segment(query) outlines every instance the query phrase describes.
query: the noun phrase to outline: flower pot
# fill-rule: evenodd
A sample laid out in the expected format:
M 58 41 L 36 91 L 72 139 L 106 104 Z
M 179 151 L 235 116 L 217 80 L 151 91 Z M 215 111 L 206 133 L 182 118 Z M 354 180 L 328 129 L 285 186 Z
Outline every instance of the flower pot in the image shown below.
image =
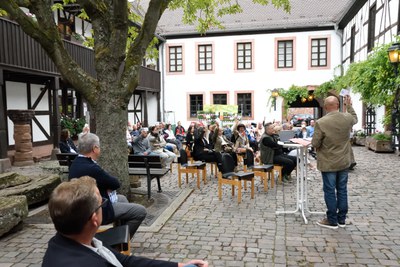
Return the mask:
M 393 152 L 392 145 L 391 141 L 383 140 L 377 140 L 372 137 L 367 137 L 366 142 L 366 147 L 369 149 L 374 151 L 375 152 Z
M 366 139 L 367 138 L 363 137 L 356 136 L 355 139 L 355 144 L 361 146 L 365 146 Z

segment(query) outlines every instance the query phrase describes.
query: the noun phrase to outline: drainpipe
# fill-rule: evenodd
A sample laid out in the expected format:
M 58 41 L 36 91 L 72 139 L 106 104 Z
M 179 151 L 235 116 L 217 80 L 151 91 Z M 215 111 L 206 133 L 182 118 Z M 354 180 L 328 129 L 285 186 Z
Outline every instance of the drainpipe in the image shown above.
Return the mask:
M 165 48 L 166 39 L 162 38 L 159 38 L 160 41 L 159 52 L 160 71 L 161 75 L 161 99 L 162 97 L 161 106 L 162 104 L 161 111 L 161 121 L 163 121 L 166 119 L 164 118 L 165 112 L 165 69 L 164 58 Z

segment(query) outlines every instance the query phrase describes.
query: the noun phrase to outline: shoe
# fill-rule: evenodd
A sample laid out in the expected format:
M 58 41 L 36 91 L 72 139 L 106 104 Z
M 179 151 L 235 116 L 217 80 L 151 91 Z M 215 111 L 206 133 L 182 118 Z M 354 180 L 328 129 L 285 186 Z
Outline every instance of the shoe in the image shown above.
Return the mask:
M 344 222 L 338 222 L 338 226 L 341 228 L 345 228 L 346 227 L 346 223 Z
M 329 219 L 325 218 L 320 221 L 316 223 L 318 224 L 316 225 L 320 225 L 319 226 L 331 229 L 338 229 L 338 225 L 336 224 L 332 224 L 327 220 Z
M 349 170 L 354 170 L 354 168 L 357 164 L 358 163 L 355 162 L 351 163 L 351 164 L 349 168 Z

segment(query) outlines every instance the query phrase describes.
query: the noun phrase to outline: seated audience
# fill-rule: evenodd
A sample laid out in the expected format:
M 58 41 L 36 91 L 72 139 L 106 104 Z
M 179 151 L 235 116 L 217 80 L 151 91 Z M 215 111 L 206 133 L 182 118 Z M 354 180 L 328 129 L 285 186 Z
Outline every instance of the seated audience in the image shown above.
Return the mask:
M 307 126 L 307 128 L 309 132 L 309 137 L 313 137 L 314 131 L 315 122 L 314 120 L 310 120 L 310 124 L 311 125 Z
M 206 135 L 206 131 L 204 127 L 200 127 L 198 131 L 198 137 L 195 139 L 193 149 L 192 155 L 195 161 L 196 160 L 207 162 L 213 162 L 217 163 L 217 166 L 220 171 L 222 171 L 222 158 L 221 153 L 213 151 L 209 144 L 209 143 L 205 136 Z
M 182 144 L 181 141 L 176 138 L 172 129 L 172 125 L 170 124 L 166 124 L 166 127 L 164 131 L 166 139 L 166 143 L 167 142 L 175 145 L 178 150 L 180 150 L 182 148 Z
M 68 129 L 63 129 L 61 132 L 59 146 L 61 153 L 77 153 L 78 151 L 78 150 L 70 137 L 70 133 Z
M 67 182 L 63 182 L 55 188 L 50 197 L 48 204 L 49 213 L 57 233 L 50 240 L 43 259 L 42 267 L 84 267 L 88 266 L 105 267 L 113 266 L 126 267 L 136 267 L 159 266 L 174 267 L 195 266 L 208 267 L 208 263 L 201 260 L 192 260 L 185 264 L 181 263 L 177 263 L 134 256 L 127 256 L 120 253 L 111 248 L 104 246 L 101 241 L 95 238 L 95 235 L 102 222 L 103 216 L 101 207 L 105 205 L 108 200 L 102 197 L 96 185 L 96 181 L 90 177 L 86 176 L 79 179 L 73 179 Z
M 149 141 L 147 137 L 148 137 L 148 128 L 141 128 L 140 133 L 138 136 L 134 137 L 132 142 L 133 148 L 133 154 L 138 155 L 152 155 L 151 149 Z
M 100 156 L 101 151 L 99 137 L 92 133 L 87 133 L 79 138 L 78 144 L 80 149 L 80 153 L 73 162 L 69 170 L 69 179 L 75 178 L 79 178 L 83 176 L 91 176 L 96 180 L 100 193 L 102 197 L 108 199 L 108 204 L 103 207 L 103 224 L 108 224 L 117 220 L 124 224 L 128 225 L 131 237 L 132 237 L 139 227 L 141 223 L 145 218 L 147 213 L 146 209 L 142 205 L 130 203 L 124 195 L 117 194 L 116 190 L 120 187 L 120 183 L 118 179 L 105 171 L 98 165 L 96 161 Z
M 175 129 L 175 135 L 177 139 L 181 142 L 185 139 L 186 135 L 184 127 L 182 126 L 180 121 L 179 120 Z
M 214 131 L 213 141 L 214 145 L 214 151 L 217 152 L 222 153 L 226 153 L 230 154 L 234 161 L 235 166 L 237 166 L 237 155 L 235 151 L 234 144 L 227 139 L 223 134 L 223 132 L 222 128 L 217 127 Z
M 150 130 L 150 134 L 148 138 L 150 144 L 151 152 L 156 154 L 160 156 L 162 164 L 164 168 L 169 168 L 171 163 L 173 162 L 176 156 L 175 154 L 167 149 L 166 148 L 167 143 L 164 139 L 163 135 L 161 134 L 160 129 L 158 126 L 153 126 L 148 130 Z
M 194 142 L 194 125 L 190 125 L 187 132 L 186 139 L 186 145 L 190 151 L 192 151 Z
M 283 166 L 282 171 L 284 181 L 291 181 L 291 173 L 297 165 L 297 160 L 295 156 L 291 156 L 284 154 L 282 145 L 278 144 L 278 140 L 279 141 L 274 129 L 275 125 L 272 123 L 267 123 L 265 126 L 265 132 L 262 137 L 260 143 L 260 157 L 262 164 L 278 164 Z
M 304 120 L 302 123 L 301 121 L 301 127 L 298 131 L 297 129 L 296 136 L 297 138 L 301 138 L 305 139 L 307 138 L 311 138 L 310 132 L 308 128 L 307 129 L 307 124 Z

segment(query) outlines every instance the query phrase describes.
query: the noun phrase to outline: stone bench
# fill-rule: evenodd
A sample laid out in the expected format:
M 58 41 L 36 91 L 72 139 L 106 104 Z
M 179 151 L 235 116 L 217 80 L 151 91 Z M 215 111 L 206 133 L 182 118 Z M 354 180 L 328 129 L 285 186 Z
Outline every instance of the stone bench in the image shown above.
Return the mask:
M 5 197 L 17 195 L 22 195 L 26 196 L 28 205 L 36 204 L 44 201 L 48 199 L 51 193 L 57 185 L 59 185 L 61 182 L 60 176 L 56 174 L 36 175 L 28 177 L 29 176 L 20 175 L 11 171 L 10 173 L 5 173 L 0 175 L 0 197 Z
M 7 197 L 0 197 L 0 237 L 7 233 L 18 225 L 21 224 L 28 214 L 28 209 L 27 198 L 24 196 L 11 196 Z

